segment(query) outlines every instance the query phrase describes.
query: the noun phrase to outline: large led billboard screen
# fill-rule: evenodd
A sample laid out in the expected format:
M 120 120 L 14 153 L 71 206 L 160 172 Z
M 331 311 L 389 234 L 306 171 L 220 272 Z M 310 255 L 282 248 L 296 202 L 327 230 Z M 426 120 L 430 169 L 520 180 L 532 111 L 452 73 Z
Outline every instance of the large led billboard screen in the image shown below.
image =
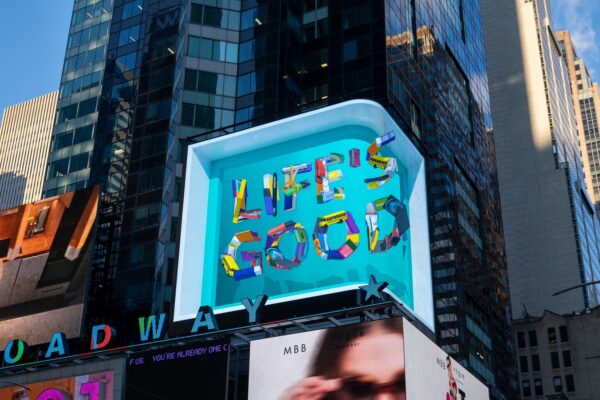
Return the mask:
M 48 380 L 30 383 L 20 386 L 10 386 L 0 388 L 0 399 L 5 400 L 111 400 L 115 399 L 114 392 L 114 371 L 102 371 L 88 374 Z
M 356 289 L 367 282 L 372 273 L 379 281 L 388 281 L 387 292 L 411 310 L 429 327 L 434 329 L 424 159 L 400 128 L 380 105 L 367 100 L 356 100 L 336 105 L 192 145 L 188 149 L 174 311 L 174 321 L 194 319 L 200 305 L 212 306 L 216 314 L 242 309 L 240 300 L 264 294 L 270 296 L 267 305 Z
M 451 358 L 411 324 L 402 318 L 391 318 L 364 323 L 271 338 L 250 342 L 249 400 L 336 399 L 369 399 L 382 397 L 400 400 L 417 400 L 428 399 L 437 400 L 489 399 L 488 388 L 463 367 Z
M 91 245 L 98 203 L 98 186 L 64 194 L 5 210 L 0 211 L 0 348 L 4 348 L 7 342 L 19 338 L 32 345 L 48 342 L 53 332 L 63 332 L 68 337 L 76 337 L 80 335 L 86 285 L 90 261 Z
M 190 345 L 166 348 L 132 354 L 128 361 L 126 381 L 126 400 L 145 400 L 153 398 L 167 400 L 194 399 L 205 399 L 224 400 L 226 396 L 229 354 L 228 343 L 224 341 L 210 341 Z

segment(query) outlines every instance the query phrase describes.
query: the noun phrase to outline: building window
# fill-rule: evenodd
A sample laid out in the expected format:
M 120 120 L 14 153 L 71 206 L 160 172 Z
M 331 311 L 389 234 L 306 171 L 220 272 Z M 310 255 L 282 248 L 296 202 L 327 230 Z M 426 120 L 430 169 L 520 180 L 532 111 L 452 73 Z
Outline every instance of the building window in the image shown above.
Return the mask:
M 530 382 L 529 380 L 526 380 L 522 381 L 522 388 L 523 396 L 526 397 L 530 397 L 531 395 L 531 391 Z
M 567 375 L 565 376 L 566 388 L 567 392 L 575 392 L 575 388 L 574 377 L 573 375 Z
M 346 62 L 350 61 L 369 55 L 371 50 L 371 41 L 372 39 L 370 35 L 364 35 L 358 38 L 345 42 L 343 45 L 343 61 Z
M 67 147 L 71 146 L 73 139 L 73 130 L 58 134 L 54 137 L 53 142 L 54 142 L 53 146 L 53 150 L 58 150 Z
M 164 99 L 149 104 L 146 109 L 146 122 L 152 122 L 165 119 L 169 119 L 170 115 L 171 105 L 171 99 Z
M 162 188 L 164 174 L 163 167 L 157 167 L 149 170 L 145 170 L 139 173 L 138 180 L 138 193 L 142 193 Z
M 257 77 L 256 72 L 252 72 L 247 74 L 239 76 L 237 82 L 237 96 L 241 97 L 250 93 L 253 93 L 257 91 Z
M 534 381 L 534 390 L 535 396 L 543 396 L 543 387 L 542 380 L 538 378 L 537 377 Z
M 129 258 L 129 267 L 132 268 L 140 267 L 144 265 L 153 265 L 155 258 L 156 247 L 155 242 L 150 242 L 142 243 L 133 245 L 130 249 Z
M 562 382 L 562 378 L 559 376 L 555 376 L 553 379 L 553 384 L 555 393 L 561 393 L 563 390 Z
M 77 104 L 73 104 L 68 106 L 67 106 L 60 109 L 58 117 L 57 123 L 61 123 L 66 122 L 75 118 L 76 118 L 77 112 Z
M 160 203 L 156 203 L 151 205 L 143 207 L 136 208 L 134 211 L 134 217 L 133 228 L 138 229 L 153 225 L 158 224 L 159 220 L 160 210 Z
M 137 52 L 132 52 L 119 57 L 116 60 L 116 73 L 122 73 L 134 69 L 136 65 L 137 56 Z
M 553 327 L 551 327 L 547 329 L 548 337 L 548 343 L 551 344 L 556 344 L 557 342 L 556 329 Z
M 456 171 L 456 192 L 458 203 L 458 214 L 459 232 L 461 240 L 469 252 L 476 262 L 480 262 L 483 257 L 483 245 L 480 232 L 480 214 L 478 194 L 476 186 L 468 177 L 466 173 L 457 165 L 455 169 Z M 523 343 L 525 343 L 524 331 L 523 333 Z
M 199 24 L 233 30 L 238 30 L 240 25 L 240 13 L 236 11 L 224 9 L 206 5 L 192 4 L 191 8 L 190 19 L 191 23 Z
M 525 373 L 529 371 L 528 365 L 528 361 L 527 356 L 520 356 L 519 359 L 520 368 L 520 372 Z
M 558 352 L 551 352 L 551 363 L 552 369 L 556 369 L 560 368 L 559 357 Z
M 49 178 L 51 178 L 63 176 L 67 174 L 68 173 L 68 169 L 69 159 L 65 158 L 52 162 L 50 165 Z
M 125 4 L 123 8 L 122 19 L 124 20 L 140 14 L 142 13 L 143 9 L 143 0 L 134 0 L 130 2 Z
M 563 344 L 564 343 L 569 341 L 569 338 L 567 326 L 563 325 L 559 327 L 560 340 Z
M 456 60 L 448 50 L 449 55 L 446 69 L 448 76 L 449 89 L 447 95 L 452 110 L 464 136 L 468 138 L 472 143 L 473 137 L 471 115 L 471 98 L 469 81 Z
M 69 171 L 70 173 L 79 171 L 88 167 L 89 154 L 90 153 L 87 152 L 80 154 L 73 156 L 72 156 L 70 164 Z
M 540 360 L 539 355 L 535 354 L 534 353 L 531 357 L 532 371 L 540 371 Z
M 572 365 L 571 355 L 569 350 L 565 350 L 562 352 L 563 360 L 563 366 L 566 367 L 571 367 Z
M 359 25 L 367 24 L 371 22 L 371 8 L 372 6 L 370 2 L 363 2 L 355 6 L 349 7 L 344 7 L 342 17 L 342 29 L 346 30 Z
M 531 330 L 528 332 L 529 338 L 529 343 L 530 347 L 536 347 L 538 346 L 537 337 L 537 333 L 535 330 Z
M 188 54 L 189 56 L 218 61 L 232 63 L 237 63 L 238 45 L 235 43 L 190 36 L 188 44 Z
M 93 113 L 96 111 L 96 104 L 97 98 L 95 97 L 81 102 L 79 106 L 78 114 L 77 116 L 79 117 Z
M 138 41 L 139 37 L 139 29 L 140 29 L 139 25 L 135 25 L 135 26 L 122 30 L 119 34 L 119 40 L 118 45 L 121 46 L 131 43 L 134 43 Z

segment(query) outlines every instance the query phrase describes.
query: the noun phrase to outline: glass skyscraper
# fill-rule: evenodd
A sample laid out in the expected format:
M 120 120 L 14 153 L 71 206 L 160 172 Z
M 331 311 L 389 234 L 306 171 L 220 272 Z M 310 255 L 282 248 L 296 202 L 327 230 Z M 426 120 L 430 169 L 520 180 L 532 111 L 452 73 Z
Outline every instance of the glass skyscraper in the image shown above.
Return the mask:
M 96 183 L 103 184 L 91 290 L 90 323 L 112 312 L 115 322 L 143 311 L 169 310 L 179 219 L 179 206 L 186 145 L 342 101 L 362 98 L 377 101 L 393 116 L 427 160 L 428 195 L 438 344 L 492 387 L 493 398 L 512 398 L 515 388 L 506 269 L 479 2 L 475 0 L 298 0 L 110 0 L 103 2 L 84 0 L 75 2 L 70 43 L 67 53 L 45 191 L 47 196 Z M 98 25 L 97 33 L 79 33 Z M 88 64 L 87 53 L 94 49 L 92 64 Z

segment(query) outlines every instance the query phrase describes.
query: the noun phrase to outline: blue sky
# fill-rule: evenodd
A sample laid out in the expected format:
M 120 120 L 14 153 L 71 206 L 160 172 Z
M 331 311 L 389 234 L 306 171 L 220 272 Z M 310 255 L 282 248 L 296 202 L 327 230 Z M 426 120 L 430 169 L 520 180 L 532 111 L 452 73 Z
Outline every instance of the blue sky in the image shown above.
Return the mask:
M 39 96 L 58 89 L 63 61 L 64 57 L 73 2 L 69 0 L 3 0 L 0 7 L 0 114 L 5 107 Z
M 580 57 L 584 59 L 594 81 L 600 80 L 600 1 L 596 0 L 551 0 L 553 12 L 554 25 L 555 31 L 566 29 L 570 31 L 577 51 Z
M 58 89 L 66 44 L 72 6 L 72 0 L 4 0 L 0 7 L 0 52 L 2 56 L 0 64 L 0 111 L 8 106 Z M 585 59 L 594 80 L 600 80 L 600 0 L 552 0 L 555 30 L 568 29 L 572 32 L 575 44 L 580 56 Z

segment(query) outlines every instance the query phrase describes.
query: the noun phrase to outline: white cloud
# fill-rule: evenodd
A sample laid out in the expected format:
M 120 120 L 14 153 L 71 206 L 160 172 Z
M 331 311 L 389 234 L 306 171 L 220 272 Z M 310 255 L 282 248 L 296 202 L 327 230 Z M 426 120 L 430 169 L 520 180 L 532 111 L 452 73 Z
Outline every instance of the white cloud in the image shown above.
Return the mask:
M 580 57 L 585 60 L 593 79 L 598 79 L 596 68 L 600 61 L 600 50 L 598 45 L 600 38 L 596 30 L 600 28 L 598 18 L 600 11 L 600 3 L 595 0 L 552 0 L 554 25 L 555 29 L 566 29 L 570 31 L 575 46 Z

